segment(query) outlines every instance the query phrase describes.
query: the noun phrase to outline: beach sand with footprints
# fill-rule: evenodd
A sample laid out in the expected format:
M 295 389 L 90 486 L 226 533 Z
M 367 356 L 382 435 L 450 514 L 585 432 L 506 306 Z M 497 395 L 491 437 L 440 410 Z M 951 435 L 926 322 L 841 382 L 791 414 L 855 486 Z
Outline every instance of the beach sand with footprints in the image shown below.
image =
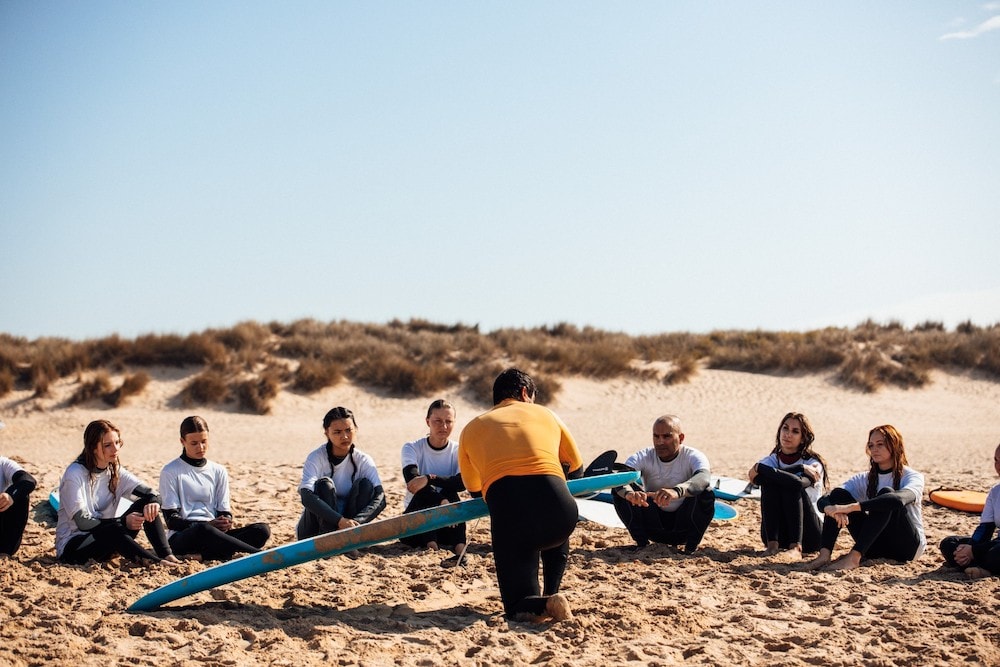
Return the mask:
M 409 550 L 395 542 L 373 547 L 356 556 L 318 560 L 193 595 L 152 613 L 128 613 L 125 608 L 147 592 L 207 566 L 201 563 L 145 568 L 118 560 L 78 567 L 57 564 L 54 554 L 54 520 L 43 500 L 81 448 L 83 427 L 92 419 L 108 418 L 123 429 L 123 465 L 153 484 L 162 466 L 180 453 L 177 430 L 183 416 L 204 415 L 213 431 L 209 456 L 229 467 L 236 520 L 251 515 L 272 525 L 272 546 L 292 541 L 300 507 L 296 489 L 304 456 L 322 442 L 321 416 L 335 404 L 352 408 L 359 422 L 359 446 L 376 458 L 388 497 L 387 517 L 402 512 L 401 444 L 425 434 L 424 413 L 433 397 L 397 399 L 344 384 L 307 396 L 284 391 L 273 401 L 271 414 L 261 417 L 218 408 L 183 408 L 176 397 L 192 372 L 158 369 L 143 393 L 114 410 L 99 402 L 66 408 L 73 380 L 59 380 L 46 400 L 16 390 L 0 400 L 0 453 L 19 460 L 39 481 L 22 549 L 13 560 L 0 561 L 0 663 L 18 665 L 331 665 L 565 665 L 780 664 L 785 665 L 1000 664 L 1000 578 L 971 581 L 945 566 L 936 545 L 948 534 L 972 534 L 979 516 L 936 507 L 923 498 L 928 550 L 916 563 L 871 561 L 852 572 L 805 572 L 800 563 L 760 558 L 759 504 L 737 501 L 738 519 L 711 526 L 696 556 L 683 556 L 657 544 L 633 553 L 626 532 L 582 521 L 571 539 L 571 561 L 562 587 L 575 613 L 571 620 L 541 625 L 504 620 L 490 556 L 488 517 L 469 524 L 471 542 L 467 567 L 441 568 L 445 553 Z M 927 490 L 942 486 L 987 490 L 996 482 L 991 459 L 1000 438 L 1000 383 L 935 370 L 930 386 L 919 389 L 884 388 L 873 395 L 846 390 L 826 375 L 774 376 L 702 369 L 689 383 L 671 386 L 652 380 L 597 381 L 568 377 L 551 407 L 568 423 L 587 461 L 608 449 L 618 450 L 620 461 L 649 443 L 652 419 L 667 412 L 681 416 L 687 443 L 707 453 L 715 473 L 739 477 L 772 447 L 779 419 L 791 409 L 808 415 L 817 433 L 816 449 L 828 460 L 833 484 L 866 467 L 864 446 L 870 427 L 890 422 L 903 433 L 911 465 L 926 474 Z M 458 408 L 457 430 L 486 407 L 443 392 Z M 846 531 L 838 544 L 838 553 L 850 547 Z

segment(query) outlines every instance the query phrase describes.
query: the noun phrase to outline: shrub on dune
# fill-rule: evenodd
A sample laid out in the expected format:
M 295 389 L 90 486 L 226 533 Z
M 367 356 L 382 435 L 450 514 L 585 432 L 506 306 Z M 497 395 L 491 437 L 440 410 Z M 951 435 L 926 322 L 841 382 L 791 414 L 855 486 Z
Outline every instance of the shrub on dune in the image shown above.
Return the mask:
M 127 376 L 119 387 L 110 392 L 106 393 L 103 397 L 105 402 L 113 407 L 117 407 L 124 404 L 128 398 L 141 394 L 150 381 L 150 376 L 144 372 L 140 372 L 135 374 Z
M 77 405 L 88 402 L 103 396 L 111 390 L 111 382 L 107 371 L 98 371 L 91 380 L 81 381 L 79 386 L 70 397 L 68 400 L 69 405 Z

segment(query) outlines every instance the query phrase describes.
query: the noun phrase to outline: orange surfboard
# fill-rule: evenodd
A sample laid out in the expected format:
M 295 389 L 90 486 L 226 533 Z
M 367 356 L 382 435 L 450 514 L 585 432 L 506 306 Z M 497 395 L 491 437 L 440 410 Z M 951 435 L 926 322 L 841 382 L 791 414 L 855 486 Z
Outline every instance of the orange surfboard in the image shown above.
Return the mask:
M 986 492 L 973 491 L 950 489 L 935 489 L 928 494 L 931 501 L 938 505 L 967 512 L 978 513 L 982 513 L 987 496 Z

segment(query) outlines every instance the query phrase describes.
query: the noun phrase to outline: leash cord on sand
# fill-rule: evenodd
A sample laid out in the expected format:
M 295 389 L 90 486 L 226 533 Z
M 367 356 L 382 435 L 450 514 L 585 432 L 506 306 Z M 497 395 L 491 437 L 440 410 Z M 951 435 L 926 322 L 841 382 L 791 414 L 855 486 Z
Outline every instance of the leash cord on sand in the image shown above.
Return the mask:
M 467 551 L 470 541 L 468 534 L 466 541 L 456 561 L 455 567 L 456 571 L 461 565 Z M 475 531 L 478 526 L 478 524 L 482 517 L 476 518 L 476 520 L 470 532 Z

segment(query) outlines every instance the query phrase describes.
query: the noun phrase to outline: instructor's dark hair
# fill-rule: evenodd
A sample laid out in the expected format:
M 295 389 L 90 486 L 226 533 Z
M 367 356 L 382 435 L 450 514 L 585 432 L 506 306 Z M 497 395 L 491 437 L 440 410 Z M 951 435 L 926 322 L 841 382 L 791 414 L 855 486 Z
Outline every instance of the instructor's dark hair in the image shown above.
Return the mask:
M 528 395 L 533 398 L 536 394 L 536 385 L 532 378 L 521 370 L 512 367 L 501 372 L 495 380 L 493 387 L 493 404 L 497 405 L 507 398 L 521 399 L 522 388 L 527 390 Z

